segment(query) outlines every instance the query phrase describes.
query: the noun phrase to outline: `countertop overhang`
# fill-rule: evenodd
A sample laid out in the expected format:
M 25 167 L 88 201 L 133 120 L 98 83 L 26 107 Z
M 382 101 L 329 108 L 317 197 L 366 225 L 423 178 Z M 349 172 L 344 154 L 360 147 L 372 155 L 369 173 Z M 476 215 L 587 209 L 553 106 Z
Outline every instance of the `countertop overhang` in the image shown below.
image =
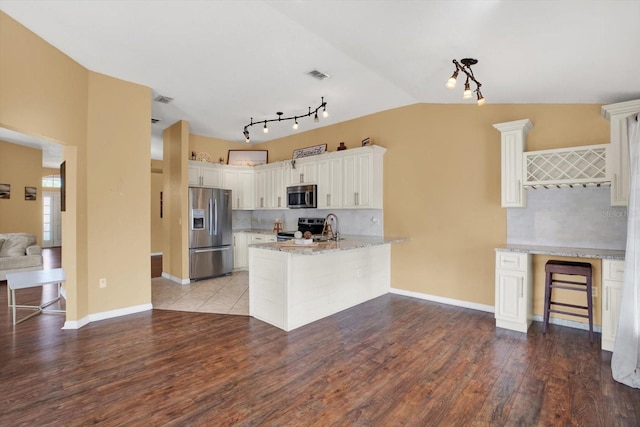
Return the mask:
M 315 255 L 339 251 L 343 251 L 401 242 L 409 240 L 409 238 L 405 237 L 371 236 L 351 235 L 343 235 L 339 241 L 318 242 L 312 246 L 300 245 L 292 246 L 286 242 L 277 242 L 254 244 L 250 244 L 249 247 L 275 251 L 284 252 L 307 255 Z
M 560 247 L 527 245 L 517 245 L 509 244 L 504 247 L 495 248 L 496 251 L 508 252 L 525 253 L 537 255 L 547 255 L 585 258 L 608 259 L 617 260 L 625 260 L 625 251 L 621 250 L 586 248 Z

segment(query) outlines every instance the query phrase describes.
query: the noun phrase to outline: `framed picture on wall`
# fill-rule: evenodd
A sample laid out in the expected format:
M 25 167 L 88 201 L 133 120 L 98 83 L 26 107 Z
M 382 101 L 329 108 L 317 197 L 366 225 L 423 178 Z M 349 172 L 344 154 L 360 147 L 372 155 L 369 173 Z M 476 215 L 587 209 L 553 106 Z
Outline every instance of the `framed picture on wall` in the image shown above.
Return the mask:
M 37 198 L 37 188 L 35 187 L 25 187 L 25 200 L 28 201 L 35 201 Z
M 0 199 L 10 199 L 10 184 L 0 184 Z
M 230 165 L 253 166 L 262 165 L 268 163 L 268 150 L 229 150 L 228 153 L 227 164 Z

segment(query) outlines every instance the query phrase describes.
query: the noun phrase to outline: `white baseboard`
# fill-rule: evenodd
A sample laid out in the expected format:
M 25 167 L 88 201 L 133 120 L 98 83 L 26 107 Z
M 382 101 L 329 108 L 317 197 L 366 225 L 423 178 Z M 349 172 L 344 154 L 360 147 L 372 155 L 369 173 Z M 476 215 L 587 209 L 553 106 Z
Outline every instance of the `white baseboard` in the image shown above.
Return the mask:
M 78 329 L 92 322 L 118 317 L 150 310 L 153 308 L 151 304 L 144 304 L 142 305 L 134 306 L 98 313 L 91 314 L 77 321 L 66 321 L 62 329 Z
M 390 292 L 396 294 L 435 302 L 466 308 L 493 313 L 495 312 L 495 308 L 491 306 L 453 299 L 394 288 L 390 288 Z M 549 322 L 551 324 L 589 331 L 588 330 L 588 323 L 583 323 L 565 319 L 555 318 L 551 317 Z M 533 321 L 542 322 L 544 318 L 540 315 L 534 315 L 532 319 Z M 594 332 L 601 332 L 601 326 L 597 325 L 593 325 Z
M 81 319 L 76 321 L 65 321 L 64 325 L 63 325 L 62 329 L 79 329 L 84 326 L 90 323 L 89 317 L 87 316 L 86 316 Z
M 437 296 L 411 291 L 393 288 L 391 288 L 389 292 L 396 294 L 430 301 L 466 308 L 487 312 L 494 313 L 495 311 L 494 306 L 485 305 L 466 301 Z
M 170 275 L 167 273 L 163 272 L 162 275 L 162 277 L 177 283 L 184 285 L 189 284 L 191 283 L 190 279 L 183 279 Z
M 585 330 L 589 331 L 589 327 L 588 323 L 584 323 L 570 320 L 551 317 L 549 320 L 549 323 L 561 326 L 564 326 L 577 329 Z M 543 322 L 543 315 L 533 315 L 532 321 Z M 593 324 L 593 328 L 594 332 L 601 332 L 602 330 L 601 326 Z

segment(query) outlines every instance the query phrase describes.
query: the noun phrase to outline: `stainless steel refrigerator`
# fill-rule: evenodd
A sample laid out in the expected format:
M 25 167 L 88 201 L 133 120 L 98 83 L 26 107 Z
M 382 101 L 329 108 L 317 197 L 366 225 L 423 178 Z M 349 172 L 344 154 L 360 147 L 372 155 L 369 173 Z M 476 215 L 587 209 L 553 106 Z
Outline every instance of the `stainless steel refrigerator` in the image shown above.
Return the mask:
M 233 268 L 232 227 L 232 221 L 231 190 L 204 188 L 189 188 L 189 209 L 190 221 L 189 225 L 190 233 L 189 246 L 190 276 L 192 280 L 223 275 L 231 273 Z

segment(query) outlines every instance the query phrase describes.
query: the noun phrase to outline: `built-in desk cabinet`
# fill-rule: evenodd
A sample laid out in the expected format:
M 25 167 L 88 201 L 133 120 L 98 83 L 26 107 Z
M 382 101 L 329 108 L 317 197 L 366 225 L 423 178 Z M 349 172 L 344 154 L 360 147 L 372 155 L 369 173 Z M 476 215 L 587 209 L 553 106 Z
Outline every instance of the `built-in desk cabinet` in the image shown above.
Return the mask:
M 497 251 L 496 256 L 495 291 L 495 311 L 496 327 L 514 330 L 526 333 L 532 321 L 532 255 L 524 253 L 503 252 Z
M 620 311 L 620 305 L 622 292 L 624 269 L 624 261 L 602 259 L 602 287 L 603 291 L 602 306 L 602 350 L 613 351 Z
M 497 327 L 513 330 L 526 333 L 533 317 L 532 308 L 533 293 L 532 260 L 532 255 L 528 253 L 501 251 L 496 251 L 495 281 L 495 318 Z M 603 350 L 613 351 L 620 311 L 620 306 L 623 284 L 624 260 L 602 259 L 602 317 L 602 333 L 601 346 Z

